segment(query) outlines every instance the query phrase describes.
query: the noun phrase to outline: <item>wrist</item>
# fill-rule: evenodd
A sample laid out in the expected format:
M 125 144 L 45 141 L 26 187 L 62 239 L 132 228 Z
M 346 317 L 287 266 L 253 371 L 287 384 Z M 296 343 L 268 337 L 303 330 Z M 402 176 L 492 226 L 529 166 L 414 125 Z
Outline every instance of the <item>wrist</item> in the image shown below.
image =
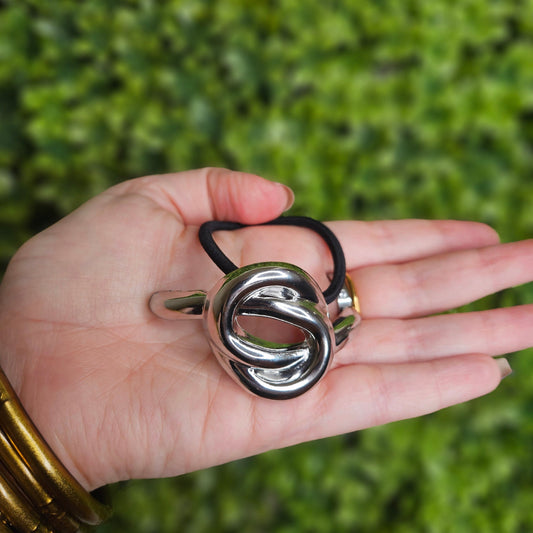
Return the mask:
M 32 422 L 20 402 L 4 373 L 0 370 L 0 454 L 1 462 L 0 477 L 2 508 L 2 520 L 17 530 L 48 531 L 47 527 L 61 531 L 77 531 L 80 524 L 98 525 L 110 515 L 110 509 L 96 501 L 78 482 L 52 451 Z
M 15 394 L 30 419 L 58 459 L 84 489 L 90 491 L 115 480 L 108 476 L 113 470 L 108 464 L 105 445 L 101 446 L 97 439 L 102 415 L 86 407 L 92 404 L 87 399 L 94 400 L 94 394 L 84 390 L 83 384 L 66 378 L 69 374 L 68 361 L 72 362 L 74 358 L 65 358 L 55 343 L 48 342 L 53 338 L 62 335 L 61 331 L 44 332 L 44 326 L 41 327 L 38 344 L 33 340 L 35 332 L 27 331 L 23 321 L 0 312 L 0 338 L 2 338 L 2 349 L 0 355 L 0 367 L 4 372 Z

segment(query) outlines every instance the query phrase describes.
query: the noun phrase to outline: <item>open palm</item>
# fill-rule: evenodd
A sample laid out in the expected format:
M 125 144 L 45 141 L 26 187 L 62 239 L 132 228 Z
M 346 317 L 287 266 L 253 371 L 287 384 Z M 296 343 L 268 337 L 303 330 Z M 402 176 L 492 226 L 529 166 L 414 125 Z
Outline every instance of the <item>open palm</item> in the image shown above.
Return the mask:
M 506 361 L 495 362 L 491 357 L 533 345 L 533 305 L 467 314 L 438 314 L 496 291 L 532 280 L 533 241 L 501 245 L 495 232 L 480 223 L 446 221 L 337 222 L 329 224 L 343 245 L 349 271 L 357 287 L 364 321 L 335 359 L 331 371 L 315 388 L 297 399 L 279 402 L 253 397 L 238 387 L 221 369 L 212 354 L 199 321 L 168 322 L 153 316 L 147 304 L 153 291 L 165 289 L 210 289 L 222 275 L 197 242 L 198 225 L 212 218 L 254 224 L 276 218 L 292 201 L 287 188 L 251 175 L 214 169 L 127 181 L 103 193 L 25 244 L 12 260 L 0 288 L 1 363 L 28 412 L 65 465 L 88 488 L 128 478 L 170 476 L 295 443 L 423 414 L 490 392 L 509 370 Z M 217 235 L 224 250 L 239 265 L 266 260 L 280 260 L 300 265 L 325 286 L 332 266 L 324 244 L 316 235 L 301 228 L 257 227 Z

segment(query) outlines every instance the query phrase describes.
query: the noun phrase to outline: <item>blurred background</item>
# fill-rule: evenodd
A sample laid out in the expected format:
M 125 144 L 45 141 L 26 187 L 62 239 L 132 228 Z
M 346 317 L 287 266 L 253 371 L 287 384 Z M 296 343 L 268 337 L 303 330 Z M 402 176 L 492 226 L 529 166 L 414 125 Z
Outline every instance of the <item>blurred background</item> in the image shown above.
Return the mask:
M 533 237 L 533 0 L 332 1 L 262 0 L 92 0 L 84 3 L 71 0 L 0 0 L 0 272 L 23 241 L 110 185 L 130 177 L 213 165 L 252 172 L 287 183 L 297 192 L 293 212 L 323 219 L 442 218 L 472 219 L 492 224 L 506 241 Z M 137 481 L 110 487 L 116 515 L 100 532 L 391 532 L 533 532 L 533 352 L 510 357 L 515 372 L 492 395 L 425 417 L 282 450 L 173 479 Z M 532 284 L 477 301 L 469 310 L 533 302 Z

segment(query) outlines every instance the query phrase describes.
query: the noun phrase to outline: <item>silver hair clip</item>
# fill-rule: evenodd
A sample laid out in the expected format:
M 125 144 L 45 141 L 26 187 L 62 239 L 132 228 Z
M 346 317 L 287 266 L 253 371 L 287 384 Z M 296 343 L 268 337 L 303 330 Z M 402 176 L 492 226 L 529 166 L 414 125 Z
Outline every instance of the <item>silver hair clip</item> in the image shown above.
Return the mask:
M 329 287 L 323 293 L 314 278 L 297 266 L 280 262 L 266 262 L 253 264 L 239 268 L 228 259 L 216 244 L 212 236 L 214 231 L 239 229 L 246 226 L 237 223 L 212 221 L 202 225 L 199 232 L 200 242 L 210 257 L 226 274 L 208 293 L 202 290 L 186 291 L 178 290 L 158 291 L 150 298 L 150 308 L 159 317 L 172 320 L 197 318 L 203 319 L 207 338 L 219 363 L 236 382 L 253 394 L 270 399 L 289 399 L 301 395 L 317 383 L 325 374 L 331 364 L 334 352 L 340 350 L 361 319 L 353 284 L 346 274 L 345 259 L 339 242 L 331 230 L 318 221 L 305 217 L 281 217 L 263 225 L 293 225 L 306 227 L 315 231 L 323 237 L 331 251 L 334 262 L 334 270 Z M 259 317 L 272 319 L 294 326 L 302 332 L 303 340 L 293 343 L 274 342 L 254 336 L 242 327 L 239 317 Z M 327 304 L 337 302 L 338 312 L 335 320 L 331 320 Z

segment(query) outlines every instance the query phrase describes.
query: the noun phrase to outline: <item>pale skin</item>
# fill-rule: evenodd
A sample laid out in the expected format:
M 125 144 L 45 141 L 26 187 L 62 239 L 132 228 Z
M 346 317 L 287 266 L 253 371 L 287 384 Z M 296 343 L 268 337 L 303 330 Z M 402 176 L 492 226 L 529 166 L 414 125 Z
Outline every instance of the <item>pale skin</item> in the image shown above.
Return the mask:
M 533 240 L 501 245 L 495 230 L 476 222 L 406 220 L 375 222 L 328 222 L 341 242 L 360 298 L 363 322 L 339 353 L 326 377 L 305 395 L 289 401 L 269 401 L 246 394 L 222 371 L 210 350 L 200 321 L 165 321 L 151 314 L 147 302 L 154 291 L 164 289 L 210 289 L 222 275 L 197 242 L 199 224 L 214 219 L 256 224 L 277 217 L 292 204 L 293 194 L 285 187 L 256 176 L 217 169 L 201 170 L 129 180 L 99 195 L 28 242 L 14 255 L 0 287 L 0 363 L 32 418 L 63 463 L 87 489 L 129 478 L 172 476 L 300 442 L 348 432 L 432 412 L 491 392 L 511 370 L 506 360 L 493 357 L 533 346 L 533 305 L 479 312 L 437 315 L 491 293 L 533 280 Z M 228 255 L 240 265 L 266 260 L 290 261 L 309 271 L 325 288 L 331 260 L 321 239 L 306 229 L 272 227 L 217 234 L 217 240 Z

